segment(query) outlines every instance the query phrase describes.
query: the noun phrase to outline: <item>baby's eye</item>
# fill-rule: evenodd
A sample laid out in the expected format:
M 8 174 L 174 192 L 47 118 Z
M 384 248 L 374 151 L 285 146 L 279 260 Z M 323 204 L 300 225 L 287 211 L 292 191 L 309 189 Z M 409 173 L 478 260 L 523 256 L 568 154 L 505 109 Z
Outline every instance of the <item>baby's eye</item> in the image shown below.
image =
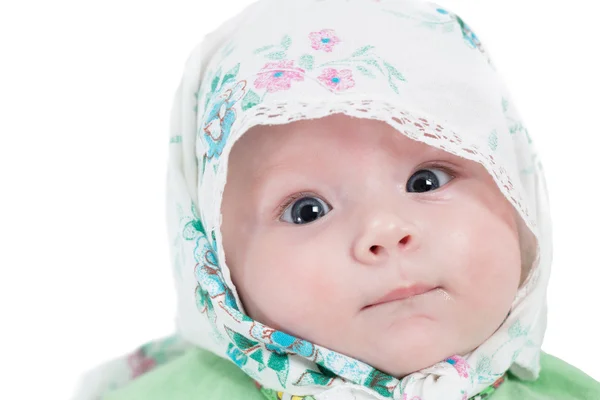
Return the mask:
M 307 224 L 321 217 L 331 210 L 330 206 L 322 200 L 311 196 L 305 196 L 295 201 L 286 208 L 281 217 L 282 221 L 298 224 Z
M 407 192 L 411 192 L 413 187 L 415 192 L 421 193 L 426 192 L 437 189 L 441 186 L 440 181 L 435 173 L 430 172 L 435 170 L 440 171 L 446 176 L 451 177 L 444 184 L 450 181 L 454 177 L 443 169 L 437 168 L 425 168 L 427 169 L 422 169 L 413 174 L 409 180 L 406 188 Z

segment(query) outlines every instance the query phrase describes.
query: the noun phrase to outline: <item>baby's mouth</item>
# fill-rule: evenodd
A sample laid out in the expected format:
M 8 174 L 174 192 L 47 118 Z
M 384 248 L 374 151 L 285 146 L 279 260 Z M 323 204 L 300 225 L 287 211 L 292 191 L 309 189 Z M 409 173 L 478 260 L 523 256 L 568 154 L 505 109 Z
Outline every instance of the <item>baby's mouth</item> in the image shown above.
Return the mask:
M 422 283 L 417 283 L 409 286 L 404 286 L 396 288 L 392 290 L 388 293 L 374 302 L 364 307 L 363 306 L 363 310 L 379 305 L 391 302 L 397 301 L 401 301 L 428 293 L 437 289 L 441 289 L 438 287 Z

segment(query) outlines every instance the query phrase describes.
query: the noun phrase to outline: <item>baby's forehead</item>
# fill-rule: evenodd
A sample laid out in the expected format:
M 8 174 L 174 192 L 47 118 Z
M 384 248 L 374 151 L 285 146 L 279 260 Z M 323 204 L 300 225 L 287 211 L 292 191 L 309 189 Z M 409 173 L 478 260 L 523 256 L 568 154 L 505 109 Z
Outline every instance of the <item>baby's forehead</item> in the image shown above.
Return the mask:
M 326 118 L 296 121 L 292 123 L 275 125 L 256 125 L 243 134 L 233 147 L 229 160 L 228 179 L 234 186 L 239 184 L 247 189 L 259 187 L 265 182 L 287 180 L 297 177 L 322 177 L 325 171 L 330 176 L 347 176 L 344 172 L 367 166 L 375 171 L 392 171 L 396 168 L 407 173 L 416 172 L 416 168 L 430 168 L 430 163 L 437 162 L 444 165 L 456 175 L 480 180 L 492 190 L 498 190 L 493 178 L 483 165 L 475 161 L 467 159 L 431 145 L 410 138 L 384 121 L 346 117 L 341 118 L 334 115 Z
M 400 154 L 433 154 L 445 151 L 410 138 L 397 130 L 386 122 L 374 119 L 353 117 L 342 114 L 334 114 L 325 117 L 295 121 L 287 124 L 269 125 L 256 125 L 243 134 L 239 141 L 239 147 L 247 148 L 254 154 L 260 153 L 265 156 L 271 155 L 276 156 L 285 154 L 301 153 L 305 154 L 311 150 L 316 150 L 325 146 L 332 146 L 337 150 L 352 149 L 357 147 L 367 149 L 377 148 L 395 150 Z

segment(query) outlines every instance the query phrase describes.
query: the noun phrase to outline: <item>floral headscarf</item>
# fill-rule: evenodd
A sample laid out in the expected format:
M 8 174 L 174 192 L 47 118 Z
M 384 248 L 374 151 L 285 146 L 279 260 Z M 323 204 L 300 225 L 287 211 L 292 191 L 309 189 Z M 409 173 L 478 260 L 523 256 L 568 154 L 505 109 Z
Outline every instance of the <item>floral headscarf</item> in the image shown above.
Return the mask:
M 199 345 L 233 362 L 263 387 L 266 394 L 278 392 L 284 399 L 294 395 L 317 399 L 465 400 L 487 389 L 509 370 L 524 380 L 538 378 L 540 350 L 546 326 L 546 295 L 552 255 L 551 227 L 545 182 L 541 162 L 504 83 L 478 37 L 460 17 L 434 3 L 415 0 L 259 0 L 206 36 L 189 56 L 172 108 L 167 195 L 168 228 L 178 297 L 177 346 Z M 515 298 L 507 319 L 490 338 L 468 354 L 456 355 L 398 380 L 360 361 L 261 324 L 245 314 L 225 261 L 220 230 L 222 196 L 227 175 L 227 161 L 233 143 L 252 126 L 263 124 L 284 124 L 298 120 L 323 117 L 335 113 L 384 121 L 408 137 L 482 164 L 519 215 L 520 230 L 529 230 L 536 238 L 536 251 L 531 271 Z M 156 362 L 148 353 L 136 353 L 133 361 L 138 371 L 152 367 Z

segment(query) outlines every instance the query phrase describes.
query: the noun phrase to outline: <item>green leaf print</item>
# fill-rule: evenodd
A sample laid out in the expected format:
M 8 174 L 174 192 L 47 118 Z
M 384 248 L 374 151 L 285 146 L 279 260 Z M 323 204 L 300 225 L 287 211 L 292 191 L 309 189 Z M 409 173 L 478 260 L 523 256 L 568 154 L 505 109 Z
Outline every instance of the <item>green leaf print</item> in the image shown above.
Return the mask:
M 311 55 L 305 54 L 300 57 L 299 62 L 299 66 L 304 69 L 308 71 L 312 70 L 314 65 L 314 57 Z
M 210 92 L 206 94 L 205 102 L 204 107 L 205 113 L 206 111 L 207 106 L 208 108 L 208 104 L 210 100 L 212 92 Z
M 195 293 L 196 303 L 197 307 L 200 312 L 206 312 L 207 315 L 210 321 L 214 324 L 216 320 L 216 315 L 214 311 L 214 308 L 210 300 L 210 296 L 207 291 L 203 290 L 200 285 L 197 285 Z
M 237 75 L 239 71 L 240 65 L 240 63 L 237 63 L 235 67 L 234 67 L 226 73 L 223 79 L 222 85 L 223 85 L 232 80 L 234 80 Z
M 367 378 L 365 383 L 374 390 L 381 395 L 390 399 L 393 395 L 393 391 L 398 382 L 394 382 L 396 379 L 391 376 L 380 371 L 375 369 L 374 368 Z
M 202 167 L 201 174 L 204 174 L 204 172 L 206 168 L 207 156 L 205 153 L 202 157 Z
M 242 110 L 245 110 L 244 111 L 253 107 L 260 103 L 260 97 L 254 92 L 255 91 L 249 90 L 242 100 Z
M 270 59 L 277 60 L 286 58 L 286 54 L 285 51 L 276 51 L 278 52 L 273 52 L 266 55 L 266 57 Z
M 384 72 L 380 65 L 379 64 L 377 60 L 373 59 L 365 59 L 364 62 L 370 65 L 374 66 L 383 74 Z
M 276 46 L 272 45 L 266 45 L 268 46 L 264 46 L 255 50 L 254 49 L 254 54 L 258 54 L 265 51 L 270 49 Z
M 275 371 L 276 371 L 278 377 L 281 384 L 285 389 L 286 386 L 286 382 L 289 371 L 289 362 L 287 354 L 283 354 L 271 353 L 268 361 L 267 366 Z
M 526 135 L 528 142 L 528 144 L 531 144 L 532 142 L 532 140 L 529 134 L 528 135 L 528 131 L 527 128 L 524 128 L 524 131 Z
M 198 216 L 194 215 L 194 219 L 192 219 L 188 222 L 186 224 L 183 229 L 182 234 L 183 238 L 187 240 L 193 240 L 200 236 L 207 236 L 202 222 Z M 193 204 L 192 206 L 193 210 L 195 210 Z
M 222 50 L 221 54 L 223 55 L 223 59 L 224 58 L 228 57 L 235 48 L 235 47 L 232 43 L 232 41 L 230 41 Z
M 391 76 L 388 80 L 388 82 L 390 86 L 395 92 L 395 93 L 399 94 L 399 91 L 397 85 L 392 81 Z
M 256 361 L 264 367 L 264 365 L 263 350 L 261 349 L 258 350 L 251 353 L 250 358 Z
M 362 55 L 366 53 L 371 49 L 375 47 L 371 45 L 367 45 L 367 46 L 362 47 L 355 51 L 352 55 L 352 57 L 357 57 Z
M 215 92 L 220 81 L 221 69 L 221 67 L 219 67 L 218 71 L 217 71 L 213 80 L 211 84 L 211 92 Z
M 476 367 L 476 374 L 481 375 L 489 375 L 491 372 L 491 361 L 489 357 L 485 355 L 481 355 L 477 362 Z
M 517 122 L 509 126 L 509 130 L 510 134 L 515 134 L 516 132 L 520 132 L 523 128 L 523 126 L 521 122 Z
M 327 376 L 315 371 L 308 370 L 308 371 L 302 374 L 295 384 L 301 386 L 316 385 L 325 386 L 329 385 L 334 378 Z
M 285 35 L 282 40 L 281 42 L 281 46 L 282 46 L 287 50 L 288 50 L 292 43 L 292 40 L 290 36 L 289 35 Z
M 390 75 L 400 80 L 405 81 L 407 81 L 406 80 L 398 70 L 392 65 L 385 61 L 384 60 L 384 64 Z
M 260 344 L 259 343 L 251 340 L 240 334 L 226 327 L 225 328 L 227 333 L 233 341 L 238 348 L 243 351 L 256 347 Z
M 371 71 L 366 68 L 359 65 L 358 66 L 357 64 L 356 69 L 365 75 L 371 78 L 375 78 L 375 76 Z
M 494 151 L 497 149 L 498 143 L 498 136 L 496 130 L 493 130 L 490 134 L 488 138 L 488 142 L 490 149 Z
M 502 98 L 502 107 L 504 112 L 506 112 L 508 108 L 508 101 L 504 98 Z

